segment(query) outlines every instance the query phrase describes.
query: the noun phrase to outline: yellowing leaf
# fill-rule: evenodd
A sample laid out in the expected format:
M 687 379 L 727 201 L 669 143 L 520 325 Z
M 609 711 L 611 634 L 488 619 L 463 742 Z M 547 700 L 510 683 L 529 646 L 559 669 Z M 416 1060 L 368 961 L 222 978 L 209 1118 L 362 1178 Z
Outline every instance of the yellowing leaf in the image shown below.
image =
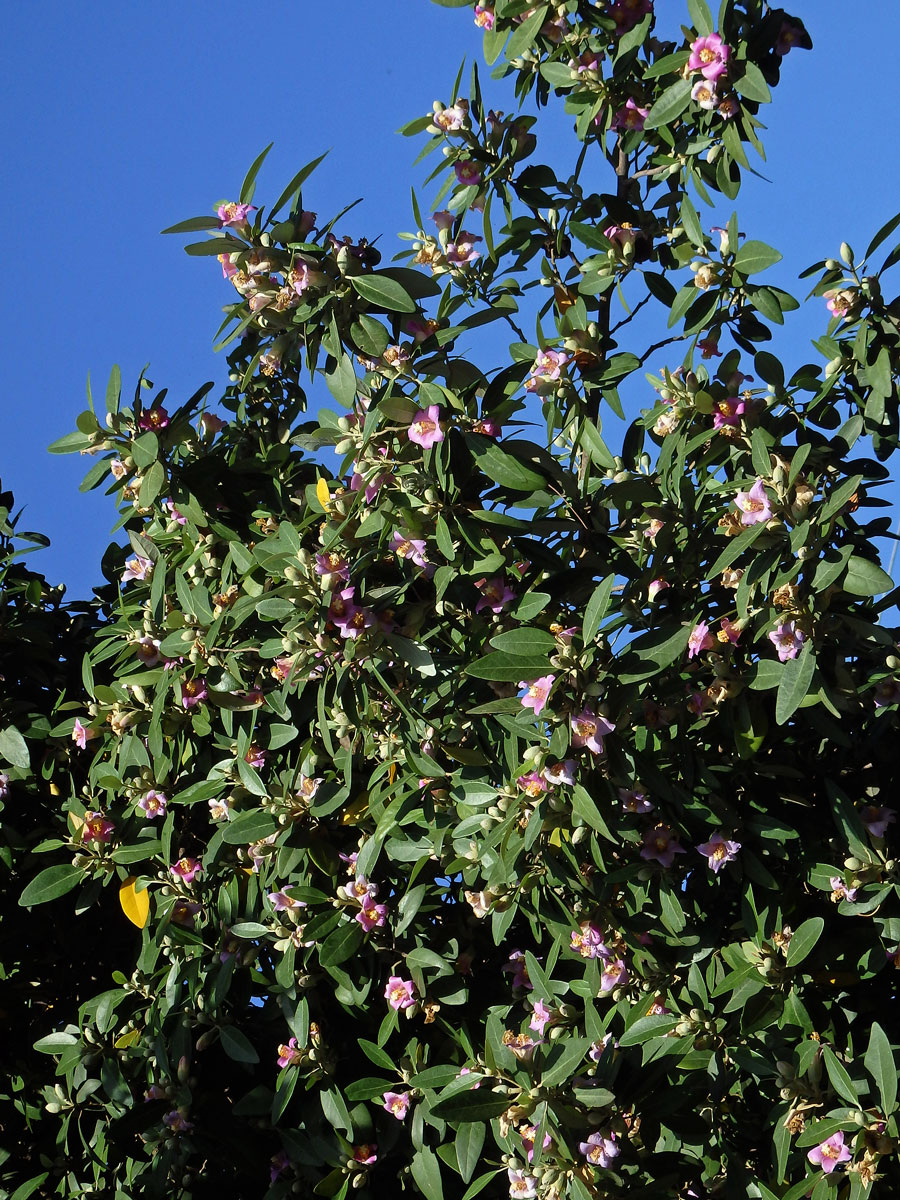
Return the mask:
M 141 1035 L 140 1031 L 136 1029 L 132 1029 L 118 1037 L 114 1044 L 116 1049 L 121 1049 L 126 1048 L 134 1044 L 140 1040 Z
M 344 810 L 341 816 L 341 824 L 348 825 L 356 824 L 361 816 L 368 811 L 369 797 L 368 793 L 364 792 Z
M 568 842 L 571 840 L 571 835 L 569 830 L 558 827 L 553 829 L 549 836 L 549 843 L 555 846 L 561 848 L 563 839 Z
M 127 918 L 136 926 L 142 930 L 146 925 L 149 915 L 149 891 L 145 888 L 140 891 L 136 890 L 136 877 L 131 876 L 124 880 L 120 886 L 119 894 L 120 904 Z
M 391 762 L 389 766 L 389 781 L 391 785 L 395 782 L 397 771 L 397 766 L 395 762 Z
M 330 508 L 330 494 L 327 483 L 324 479 L 320 478 L 316 485 L 316 495 L 323 508 L 328 512 Z

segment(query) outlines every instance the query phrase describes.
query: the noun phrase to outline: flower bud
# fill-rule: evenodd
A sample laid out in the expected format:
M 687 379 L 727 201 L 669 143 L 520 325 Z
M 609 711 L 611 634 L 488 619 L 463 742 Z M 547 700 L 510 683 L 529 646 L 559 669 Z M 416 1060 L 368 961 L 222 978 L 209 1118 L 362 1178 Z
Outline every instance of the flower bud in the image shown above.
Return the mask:
M 847 242 L 842 242 L 840 249 L 840 254 L 841 258 L 848 266 L 852 266 L 854 261 L 854 254 L 852 249 Z

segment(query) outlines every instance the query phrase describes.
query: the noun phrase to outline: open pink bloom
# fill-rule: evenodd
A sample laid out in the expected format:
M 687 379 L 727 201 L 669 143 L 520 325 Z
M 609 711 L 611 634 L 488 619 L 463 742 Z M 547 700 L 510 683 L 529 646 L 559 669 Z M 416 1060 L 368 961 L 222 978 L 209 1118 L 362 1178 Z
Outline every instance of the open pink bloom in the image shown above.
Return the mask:
M 709 359 L 713 357 L 721 357 L 722 355 L 718 348 L 718 341 L 710 336 L 698 341 L 697 347 L 701 352 L 703 359 Z
M 135 643 L 135 652 L 137 657 L 145 666 L 150 667 L 155 665 L 159 662 L 160 656 L 159 649 L 160 645 L 160 641 L 149 636 L 145 636 Z
M 9 774 L 0 771 L 0 800 L 3 800 L 7 798 L 9 794 Z
M 604 753 L 603 738 L 615 730 L 615 725 L 604 718 L 595 714 L 585 707 L 580 714 L 571 717 L 572 741 L 573 748 L 585 748 L 596 754 Z
M 201 435 L 206 436 L 214 435 L 226 428 L 227 422 L 213 413 L 205 412 L 200 418 L 198 424 Z
M 713 418 L 713 427 L 717 430 L 727 427 L 734 428 L 740 426 L 740 417 L 745 413 L 746 403 L 738 397 L 728 397 L 716 403 Z
M 474 20 L 476 25 L 488 32 L 494 29 L 495 16 L 492 4 L 476 4 L 474 11 Z
M 139 555 L 138 555 L 126 561 L 125 567 L 121 579 L 123 583 L 133 580 L 143 581 L 149 578 L 153 570 L 153 562 L 149 559 Z
M 588 49 L 581 53 L 578 59 L 569 59 L 569 68 L 580 75 L 586 71 L 599 71 L 604 56 L 602 51 L 596 51 Z
M 185 883 L 191 883 L 199 873 L 203 871 L 202 863 L 197 859 L 187 856 L 185 856 L 180 859 L 170 868 L 170 872 L 173 877 L 180 880 Z
M 272 905 L 274 912 L 293 911 L 306 906 L 304 902 L 294 898 L 284 891 L 278 891 L 276 892 L 268 893 L 267 898 Z
M 643 835 L 644 844 L 640 852 L 640 857 L 647 861 L 656 860 L 664 867 L 670 867 L 673 863 L 675 855 L 686 853 L 685 849 L 678 843 L 677 838 L 669 826 L 661 822 L 653 827 L 646 830 Z
M 374 623 L 374 618 L 370 612 L 354 603 L 355 589 L 352 585 L 333 595 L 328 614 L 329 618 L 345 639 L 357 639 L 364 629 L 371 627 Z
M 405 981 L 400 976 L 391 975 L 387 983 L 384 995 L 390 1007 L 397 1011 L 405 1010 L 413 1006 L 416 1002 L 416 991 L 415 984 L 411 981 Z
M 735 498 L 735 504 L 742 512 L 741 522 L 745 527 L 770 520 L 772 516 L 771 502 L 765 490 L 764 481 L 758 478 L 748 492 L 738 492 Z
M 430 405 L 426 410 L 418 410 L 408 430 L 408 440 L 427 449 L 444 440 L 444 433 L 440 424 L 441 410 L 439 405 Z
M 467 265 L 474 262 L 481 257 L 480 252 L 475 249 L 474 243 L 482 240 L 482 238 L 462 230 L 457 236 L 456 240 L 448 243 L 445 254 L 448 263 L 457 266 Z
M 146 410 L 145 409 L 138 420 L 138 428 L 147 431 L 152 431 L 165 429 L 169 424 L 169 417 L 166 409 L 160 406 L 156 406 Z
M 540 395 L 546 395 L 555 390 L 571 357 L 565 351 L 545 350 L 539 352 L 530 370 L 530 377 L 525 383 L 525 390 Z
M 687 65 L 691 71 L 700 70 L 705 79 L 714 81 L 718 79 L 726 72 L 731 53 L 730 47 L 724 43 L 720 34 L 713 34 L 699 37 L 691 44 L 691 54 Z
M 555 1018 L 555 1011 L 551 1009 L 540 999 L 535 1002 L 532 1017 L 529 1026 L 530 1029 L 539 1033 L 539 1035 L 543 1035 L 545 1026 Z
M 896 811 L 890 808 L 867 805 L 860 810 L 860 819 L 870 835 L 880 838 L 884 837 L 888 826 L 896 821 Z
M 664 578 L 658 578 L 651 581 L 648 587 L 648 599 L 651 603 L 654 601 L 659 592 L 670 587 L 669 583 Z
M 84 815 L 84 823 L 82 829 L 82 841 L 93 841 L 104 844 L 110 841 L 115 829 L 114 822 L 106 818 L 99 812 L 86 811 Z
M 785 662 L 797 657 L 807 636 L 798 628 L 793 620 L 789 620 L 780 624 L 777 628 L 769 633 L 768 637 L 775 647 L 780 661 Z
M 617 987 L 627 983 L 629 974 L 624 962 L 620 959 L 606 961 L 601 970 L 600 985 L 601 994 L 607 993 Z
M 407 559 L 416 565 L 424 569 L 430 566 L 426 557 L 426 542 L 422 539 L 416 539 L 395 530 L 392 539 L 391 548 L 400 559 Z
M 432 218 L 439 231 L 445 231 L 451 228 L 455 219 L 454 215 L 449 210 L 438 210 L 432 214 Z
M 510 1200 L 533 1200 L 537 1195 L 537 1180 L 535 1176 L 530 1175 L 523 1169 L 507 1167 Z
M 634 245 L 637 236 L 637 232 L 631 225 L 618 225 L 614 224 L 607 227 L 603 230 L 603 235 L 607 238 L 614 248 L 621 252 L 626 248 Z
M 739 624 L 726 617 L 721 619 L 720 624 L 720 633 L 717 635 L 720 642 L 726 642 L 730 644 L 737 644 L 740 638 L 741 633 L 741 629 Z
M 355 916 L 355 920 L 361 925 L 366 933 L 377 927 L 382 927 L 385 923 L 387 912 L 386 905 L 377 903 L 369 896 L 363 901 L 361 909 Z
M 624 812 L 638 814 L 646 813 L 654 810 L 655 806 L 646 796 L 643 791 L 636 789 L 629 789 L 619 788 L 618 792 Z
M 163 1124 L 173 1133 L 179 1136 L 184 1133 L 188 1133 L 194 1128 L 193 1124 L 187 1117 L 183 1111 L 179 1109 L 175 1109 L 165 1114 L 162 1119 Z
M 603 934 L 601 929 L 591 922 L 587 921 L 581 923 L 578 929 L 571 931 L 571 943 L 570 948 L 586 959 L 609 957 L 609 951 L 603 940 Z
M 454 163 L 454 169 L 456 176 L 458 182 L 465 186 L 476 186 L 481 182 L 482 176 L 482 169 L 480 164 L 474 160 L 461 160 Z
M 820 1165 L 826 1174 L 832 1173 L 838 1164 L 852 1160 L 852 1154 L 850 1148 L 844 1144 L 844 1131 L 838 1131 L 831 1137 L 811 1149 L 807 1155 L 808 1160 L 815 1165 Z
M 532 1162 L 534 1158 L 534 1146 L 539 1132 L 538 1127 L 531 1125 L 520 1126 L 519 1131 L 528 1162 Z M 543 1140 L 542 1147 L 546 1151 L 552 1144 L 552 1138 L 549 1133 L 545 1133 Z
M 497 440 L 502 434 L 502 426 L 499 422 L 492 418 L 481 418 L 474 423 L 472 427 L 472 431 Z
M 400 1121 L 404 1120 L 408 1113 L 410 1104 L 410 1095 L 408 1092 L 398 1093 L 389 1091 L 383 1094 L 383 1106 L 386 1111 Z
M 296 1037 L 292 1037 L 286 1045 L 282 1044 L 278 1046 L 278 1053 L 277 1062 L 279 1067 L 283 1069 L 300 1064 L 303 1058 L 303 1054 Z
M 802 25 L 787 16 L 783 21 L 774 49 L 775 53 L 780 57 L 786 55 L 795 46 L 807 49 L 811 47 L 811 42 L 808 34 Z
M 238 274 L 239 269 L 233 260 L 237 256 L 230 254 L 219 254 L 217 258 L 222 268 L 223 278 L 229 280 Z
M 392 471 L 387 471 L 366 477 L 354 470 L 350 485 L 351 491 L 358 491 L 363 490 L 366 503 L 370 504 L 384 484 L 394 477 Z M 387 454 L 386 448 L 382 448 L 382 453 Z
M 535 770 L 527 774 L 521 775 L 517 777 L 517 787 L 524 793 L 532 798 L 536 798 L 545 793 L 548 789 L 547 782 L 541 773 Z
M 532 708 L 536 716 L 541 713 L 546 703 L 555 680 L 555 675 L 547 675 L 530 682 L 520 682 L 518 686 L 526 689 L 526 693 L 521 699 L 521 703 L 524 708 Z
M 446 133 L 456 132 L 462 129 L 468 117 L 469 101 L 462 100 L 451 106 L 434 113 L 431 119 L 434 125 Z
M 734 841 L 726 840 L 718 832 L 714 832 L 707 843 L 697 845 L 697 851 L 708 858 L 708 864 L 713 873 L 717 874 L 726 863 L 735 860 L 738 852 L 741 848 L 741 844 Z
M 700 621 L 693 629 L 690 634 L 688 641 L 688 657 L 693 658 L 703 651 L 711 648 L 715 646 L 715 639 L 709 634 L 709 625 L 704 621 Z
M 579 1150 L 591 1165 L 599 1166 L 605 1169 L 609 1168 L 613 1160 L 619 1156 L 620 1151 L 613 1132 L 606 1134 L 598 1131 L 591 1134 L 585 1143 L 579 1143 Z
M 236 202 L 227 202 L 218 206 L 217 211 L 221 228 L 239 226 L 245 224 L 248 215 L 251 211 L 255 211 L 255 206 Z
M 835 902 L 839 902 L 845 900 L 852 903 L 857 899 L 858 891 L 858 887 L 847 887 L 840 876 L 834 876 L 829 880 L 832 891 L 831 899 Z
M 165 816 L 168 802 L 166 795 L 151 788 L 138 802 L 138 807 L 144 812 L 146 819 L 154 819 Z
M 507 961 L 501 968 L 502 972 L 512 974 L 511 987 L 517 989 L 532 990 L 533 986 L 528 975 L 524 951 L 516 949 L 511 952 Z
M 322 552 L 315 555 L 315 570 L 318 575 L 329 575 L 333 579 L 345 581 L 349 581 L 349 563 L 343 556 L 335 552 Z
M 371 1166 L 377 1161 L 377 1146 L 374 1144 L 363 1144 L 353 1147 L 352 1153 L 353 1161 L 365 1166 Z
M 740 110 L 740 104 L 735 96 L 729 96 L 722 99 L 718 105 L 718 114 L 724 120 L 730 120 L 734 118 Z
M 205 677 L 200 676 L 194 679 L 183 681 L 181 686 L 182 692 L 182 704 L 185 709 L 192 708 L 208 697 L 208 690 L 206 684 Z
M 78 718 L 76 718 L 74 724 L 72 732 L 72 739 L 80 749 L 85 749 L 88 740 L 97 735 L 82 724 Z
M 703 109 L 709 111 L 715 109 L 719 101 L 714 82 L 706 79 L 701 79 L 694 84 L 691 91 L 691 99 Z
M 619 130 L 643 130 L 646 118 L 649 114 L 649 108 L 639 107 L 633 98 L 629 98 L 624 106 L 615 113 L 612 122 L 612 128 Z
M 198 903 L 188 901 L 179 897 L 172 906 L 169 917 L 170 922 L 184 928 L 194 929 L 195 918 L 202 910 L 202 906 Z
M 573 759 L 567 759 L 551 766 L 543 766 L 542 771 L 544 779 L 552 786 L 573 786 L 575 782 L 575 774 L 577 770 L 577 762 Z
M 493 613 L 499 613 L 512 600 L 516 598 L 516 592 L 508 586 L 500 576 L 489 580 L 483 579 L 476 581 L 475 585 L 483 594 L 474 607 L 477 614 L 485 608 L 490 608 Z

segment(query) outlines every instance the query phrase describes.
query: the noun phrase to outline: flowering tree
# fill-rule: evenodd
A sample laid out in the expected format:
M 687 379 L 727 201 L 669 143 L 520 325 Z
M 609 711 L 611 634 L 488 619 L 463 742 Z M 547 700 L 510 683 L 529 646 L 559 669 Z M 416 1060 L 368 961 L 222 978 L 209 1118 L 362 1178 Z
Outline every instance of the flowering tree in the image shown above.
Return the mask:
M 788 50 L 811 45 L 801 22 L 760 0 L 688 1 L 681 29 L 647 0 L 500 0 L 473 6 L 487 60 L 525 102 L 564 103 L 575 127 L 570 173 L 538 164 L 535 118 L 485 110 L 477 70 L 407 128 L 438 155 L 438 196 L 395 265 L 304 204 L 309 164 L 269 209 L 253 207 L 257 159 L 235 200 L 169 231 L 210 233 L 187 251 L 215 257 L 238 294 L 223 323 L 231 379 L 216 412 L 205 388 L 177 403 L 142 379 L 129 407 L 114 372 L 100 419 L 91 408 L 56 448 L 96 454 L 88 485 L 112 482 L 131 549 L 112 550 L 80 694 L 71 686 L 54 702 L 62 725 L 31 725 L 34 753 L 11 758 L 5 790 L 23 799 L 39 787 L 38 757 L 69 766 L 38 852 L 16 859 L 17 890 L 32 927 L 76 914 L 106 935 L 93 949 L 91 996 L 45 989 L 44 1027 L 15 1096 L 35 1148 L 29 1170 L 2 1168 L 25 1195 L 316 1196 L 533 1197 L 862 1197 L 898 1188 L 896 1026 L 900 872 L 890 850 L 900 656 L 883 618 L 897 599 L 874 544 L 889 522 L 870 515 L 898 440 L 898 306 L 881 292 L 895 218 L 857 261 L 849 247 L 808 271 L 825 326 L 815 362 L 787 371 L 774 349 L 795 299 L 762 279 L 781 256 L 731 217 L 711 231 L 700 215 L 714 198 L 735 199 Z M 475 365 L 481 327 L 498 324 L 515 337 L 503 362 Z M 618 454 L 602 438 L 605 407 L 628 422 Z M 303 416 L 322 379 L 341 409 Z M 320 464 L 324 446 L 342 459 L 334 475 Z

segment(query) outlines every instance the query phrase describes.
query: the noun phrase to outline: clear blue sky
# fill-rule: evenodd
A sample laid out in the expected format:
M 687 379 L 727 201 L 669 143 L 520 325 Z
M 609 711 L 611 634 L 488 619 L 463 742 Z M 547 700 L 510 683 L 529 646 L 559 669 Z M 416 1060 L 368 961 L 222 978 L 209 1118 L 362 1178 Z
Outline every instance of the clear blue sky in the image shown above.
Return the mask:
M 3 289 L 4 393 L 0 415 L 0 477 L 26 511 L 20 526 L 47 533 L 54 544 L 31 562 L 79 599 L 100 581 L 99 562 L 115 518 L 109 497 L 76 490 L 90 460 L 46 455 L 47 444 L 74 428 L 88 370 L 102 394 L 111 364 L 120 362 L 126 390 L 149 360 L 150 378 L 182 399 L 206 379 L 223 380 L 224 361 L 210 349 L 222 305 L 231 300 L 214 260 L 187 258 L 178 237 L 160 238 L 158 230 L 236 194 L 246 168 L 264 144 L 276 142 L 257 187 L 261 203 L 271 199 L 302 164 L 331 146 L 331 154 L 306 187 L 305 204 L 329 215 L 360 195 L 366 200 L 337 231 L 381 240 L 386 257 L 400 248 L 394 233 L 413 228 L 408 199 L 417 142 L 394 135 L 396 128 L 448 94 L 460 60 L 478 54 L 481 39 L 468 10 L 443 9 L 425 0 L 262 0 L 238 9 L 200 0 L 142 5 L 105 0 L 78 10 L 60 0 L 8 7 L 3 30 L 9 51 L 0 88 L 4 118 L 0 144 L 7 182 L 6 282 Z M 869 0 L 849 15 L 845 0 L 792 0 L 814 37 L 815 50 L 790 54 L 774 104 L 761 115 L 768 122 L 766 182 L 750 179 L 738 200 L 742 229 L 777 246 L 786 256 L 775 281 L 803 295 L 795 275 L 812 261 L 834 254 L 844 237 L 860 248 L 900 204 L 896 158 L 898 115 L 895 57 L 900 43 L 900 7 L 895 0 Z M 792 324 L 789 360 L 806 359 L 808 338 L 825 324 L 809 320 Z M 658 0 L 661 6 L 683 8 L 681 0 Z

